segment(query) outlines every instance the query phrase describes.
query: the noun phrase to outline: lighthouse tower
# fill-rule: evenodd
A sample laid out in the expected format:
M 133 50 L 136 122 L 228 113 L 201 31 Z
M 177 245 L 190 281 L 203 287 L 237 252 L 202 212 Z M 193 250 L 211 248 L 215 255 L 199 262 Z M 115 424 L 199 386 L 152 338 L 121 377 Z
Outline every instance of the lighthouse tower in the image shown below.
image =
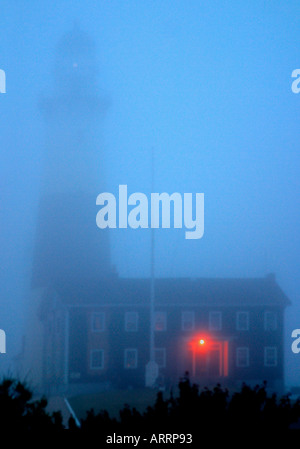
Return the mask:
M 32 270 L 32 286 L 29 312 L 25 334 L 25 345 L 22 370 L 36 385 L 40 384 L 45 364 L 45 350 L 42 336 L 45 331 L 42 321 L 43 312 L 56 293 L 56 286 L 66 284 L 83 285 L 87 283 L 107 278 L 113 275 L 110 258 L 109 230 L 99 230 L 96 225 L 96 196 L 105 189 L 103 152 L 99 143 L 98 130 L 106 108 L 106 103 L 97 92 L 97 70 L 95 45 L 88 35 L 75 26 L 73 30 L 62 38 L 57 46 L 54 78 L 55 80 L 53 93 L 41 100 L 40 108 L 45 120 L 45 144 L 44 159 Z
M 105 183 L 104 179 L 103 154 L 97 138 L 97 132 L 105 107 L 104 101 L 97 95 L 96 79 L 97 75 L 96 61 L 94 44 L 87 35 L 75 27 L 73 31 L 62 38 L 57 47 L 55 74 L 55 91 L 50 98 L 42 100 L 41 107 L 46 123 L 46 146 L 43 177 L 38 216 L 36 243 L 34 256 L 32 282 L 33 287 L 50 286 L 57 281 L 97 279 L 108 276 L 111 270 L 108 233 L 99 231 L 95 224 L 97 195 L 104 190 Z

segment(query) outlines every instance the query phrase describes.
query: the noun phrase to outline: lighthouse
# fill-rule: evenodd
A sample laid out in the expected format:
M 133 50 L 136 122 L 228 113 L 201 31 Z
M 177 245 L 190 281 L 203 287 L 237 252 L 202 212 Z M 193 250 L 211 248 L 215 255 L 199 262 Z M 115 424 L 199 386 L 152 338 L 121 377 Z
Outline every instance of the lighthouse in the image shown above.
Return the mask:
M 44 153 L 34 250 L 33 255 L 31 289 L 29 302 L 27 324 L 25 330 L 23 362 L 22 371 L 35 385 L 39 385 L 47 365 L 48 349 L 43 346 L 44 334 L 47 330 L 43 324 L 43 314 L 48 313 L 55 299 L 57 285 L 67 284 L 76 286 L 113 277 L 113 273 L 110 256 L 109 230 L 99 231 L 96 225 L 96 198 L 99 191 L 105 190 L 105 175 L 103 151 L 99 142 L 99 129 L 108 103 L 99 93 L 97 87 L 97 65 L 95 44 L 89 36 L 75 25 L 73 30 L 61 38 L 57 45 L 54 72 L 54 88 L 52 92 L 41 99 L 39 107 L 45 123 L 45 136 Z
M 57 281 L 90 280 L 108 276 L 111 270 L 108 232 L 98 233 L 95 223 L 96 209 L 95 204 L 97 193 L 105 188 L 103 151 L 97 139 L 99 127 L 107 105 L 97 92 L 97 71 L 95 47 L 93 41 L 76 26 L 73 31 L 62 38 L 57 47 L 55 70 L 55 90 L 51 97 L 42 99 L 40 107 L 45 120 L 45 154 L 37 226 L 32 278 L 32 287 L 50 286 Z

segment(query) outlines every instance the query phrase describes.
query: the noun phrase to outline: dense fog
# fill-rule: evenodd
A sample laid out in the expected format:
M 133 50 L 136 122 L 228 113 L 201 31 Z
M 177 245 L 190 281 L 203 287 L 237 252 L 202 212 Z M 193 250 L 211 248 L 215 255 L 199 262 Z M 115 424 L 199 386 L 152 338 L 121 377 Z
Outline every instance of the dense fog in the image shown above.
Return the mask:
M 96 199 L 103 191 L 114 195 L 119 211 L 119 186 L 126 185 L 128 197 L 137 192 L 145 195 L 149 201 L 152 192 L 193 194 L 194 220 L 196 193 L 204 193 L 204 235 L 200 238 L 185 239 L 186 227 L 154 230 L 154 274 L 156 278 L 262 278 L 271 273 L 292 303 L 286 310 L 285 328 L 285 378 L 288 385 L 299 384 L 300 356 L 291 351 L 291 332 L 300 326 L 300 252 L 299 237 L 300 209 L 299 144 L 300 96 L 292 91 L 292 72 L 300 67 L 299 44 L 299 3 L 295 1 L 208 2 L 171 0 L 159 1 L 36 1 L 26 2 L 3 0 L 1 4 L 0 33 L 0 68 L 6 72 L 6 93 L 0 93 L 1 247 L 1 263 L 0 328 L 5 331 L 7 342 L 6 354 L 1 354 L 0 363 L 3 372 L 14 369 L 14 359 L 22 350 L 22 338 L 26 333 L 28 311 L 32 288 L 57 277 L 77 281 L 102 275 L 108 263 L 121 278 L 149 278 L 151 274 L 151 229 L 132 228 L 101 230 L 96 223 Z M 53 229 L 61 229 L 63 234 L 63 250 Z M 81 258 L 82 248 L 89 251 L 89 258 Z M 89 98 L 88 103 L 80 103 L 82 97 Z M 80 213 L 86 206 L 88 214 L 84 216 Z

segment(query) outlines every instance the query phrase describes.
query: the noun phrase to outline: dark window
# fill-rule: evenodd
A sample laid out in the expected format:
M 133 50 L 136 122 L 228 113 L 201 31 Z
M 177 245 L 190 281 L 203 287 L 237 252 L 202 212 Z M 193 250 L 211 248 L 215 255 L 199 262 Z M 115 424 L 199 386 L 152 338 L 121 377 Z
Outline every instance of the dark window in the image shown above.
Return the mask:
M 264 350 L 264 365 L 268 367 L 272 367 L 277 366 L 277 348 L 275 347 L 265 347 Z
M 266 311 L 264 314 L 264 329 L 268 331 L 273 331 L 277 329 L 277 315 L 275 312 L 271 311 Z
M 138 353 L 137 349 L 125 349 L 124 360 L 124 367 L 127 369 L 133 369 L 137 368 L 138 362 Z
M 194 312 L 190 311 L 185 311 L 183 312 L 182 313 L 182 330 L 187 331 L 194 330 L 195 323 L 195 319 Z

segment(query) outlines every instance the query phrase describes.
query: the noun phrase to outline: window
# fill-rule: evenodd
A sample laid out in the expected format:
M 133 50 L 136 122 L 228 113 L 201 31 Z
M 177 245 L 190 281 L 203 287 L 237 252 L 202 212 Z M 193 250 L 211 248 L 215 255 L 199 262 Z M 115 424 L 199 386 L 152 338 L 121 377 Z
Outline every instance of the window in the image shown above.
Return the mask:
M 90 355 L 90 368 L 94 370 L 101 369 L 103 369 L 104 365 L 104 350 L 102 349 L 99 349 L 95 350 L 91 350 Z
M 105 316 L 104 312 L 98 312 L 92 314 L 92 323 L 91 321 L 92 332 L 103 332 L 105 329 Z
M 157 364 L 159 368 L 165 368 L 166 366 L 166 349 L 164 348 L 155 348 L 154 355 L 155 361 Z
M 155 312 L 154 321 L 154 327 L 155 331 L 166 331 L 166 313 L 164 312 Z
M 222 316 L 221 312 L 210 312 L 209 315 L 209 329 L 212 330 L 217 331 L 222 329 Z
M 182 330 L 186 331 L 193 330 L 194 330 L 195 321 L 194 312 L 186 311 L 184 312 L 182 312 Z
M 239 367 L 248 367 L 249 365 L 249 348 L 245 347 L 240 347 L 236 348 L 236 366 Z
M 236 317 L 236 329 L 240 331 L 245 331 L 249 330 L 249 312 L 244 312 L 244 311 L 242 312 L 237 312 Z
M 125 349 L 124 360 L 124 367 L 127 369 L 133 369 L 137 368 L 138 354 L 138 353 L 137 349 Z
M 125 330 L 128 332 L 133 332 L 138 330 L 138 313 L 136 312 L 126 312 L 125 315 Z
M 277 329 L 277 315 L 276 313 L 272 311 L 269 311 L 264 313 L 264 329 L 268 331 L 273 331 Z
M 278 366 L 277 365 L 277 348 L 275 347 L 265 347 L 264 350 L 264 365 L 268 367 Z

